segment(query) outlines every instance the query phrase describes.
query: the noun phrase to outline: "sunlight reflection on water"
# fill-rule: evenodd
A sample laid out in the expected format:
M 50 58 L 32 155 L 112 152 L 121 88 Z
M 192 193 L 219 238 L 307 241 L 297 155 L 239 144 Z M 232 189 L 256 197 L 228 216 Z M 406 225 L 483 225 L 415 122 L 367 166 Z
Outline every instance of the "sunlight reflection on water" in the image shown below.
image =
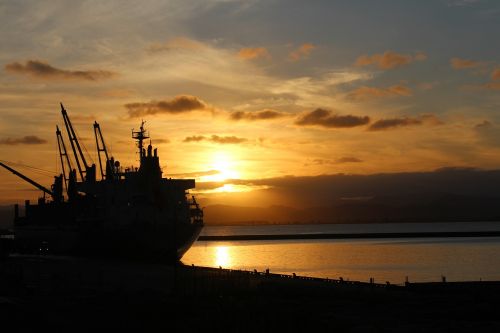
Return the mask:
M 404 283 L 406 275 L 412 281 L 439 281 L 442 275 L 446 276 L 448 281 L 483 280 L 500 280 L 500 238 L 448 238 L 444 239 L 428 239 L 408 240 L 404 239 L 372 240 L 320 240 L 274 241 L 198 242 L 183 256 L 182 263 L 237 269 L 265 271 L 268 267 L 271 272 L 289 274 L 296 273 L 300 275 L 367 281 L 372 277 L 379 282 Z

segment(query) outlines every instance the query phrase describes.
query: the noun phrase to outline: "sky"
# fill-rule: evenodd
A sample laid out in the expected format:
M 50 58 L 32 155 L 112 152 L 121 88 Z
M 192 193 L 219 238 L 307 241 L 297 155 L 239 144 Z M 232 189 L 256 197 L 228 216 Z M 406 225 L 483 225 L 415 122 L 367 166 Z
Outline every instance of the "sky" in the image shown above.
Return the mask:
M 130 134 L 144 119 L 153 145 L 158 147 L 164 177 L 194 177 L 200 185 L 199 195 L 209 197 L 224 193 L 262 191 L 276 183 L 265 179 L 343 174 L 366 175 L 385 173 L 424 172 L 453 167 L 493 170 L 500 167 L 500 2 L 493 0 L 360 1 L 236 1 L 226 0 L 188 1 L 0 1 L 0 160 L 47 186 L 59 171 L 55 124 L 62 125 L 59 103 L 63 103 L 93 161 L 97 161 L 92 123 L 96 120 L 100 123 L 106 143 L 112 154 L 123 166 L 138 165 L 137 152 Z M 3 169 L 0 173 L 0 203 L 10 203 L 36 197 L 40 192 Z

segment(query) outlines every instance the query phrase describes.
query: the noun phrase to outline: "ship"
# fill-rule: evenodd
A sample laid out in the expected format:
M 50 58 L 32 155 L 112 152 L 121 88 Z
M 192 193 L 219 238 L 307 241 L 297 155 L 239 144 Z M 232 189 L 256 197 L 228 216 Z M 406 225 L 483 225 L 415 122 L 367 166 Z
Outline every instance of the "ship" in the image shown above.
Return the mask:
M 54 177 L 54 181 L 49 189 L 4 163 L 0 163 L 5 168 L 42 191 L 43 195 L 36 204 L 25 201 L 23 214 L 17 203 L 14 208 L 14 228 L 15 250 L 23 254 L 36 252 L 63 255 L 77 255 L 107 257 L 141 258 L 177 262 L 197 239 L 203 227 L 203 210 L 189 190 L 195 188 L 195 179 L 163 178 L 157 148 L 153 148 L 149 134 L 143 120 L 138 130 L 132 129 L 131 138 L 135 140 L 139 162 L 139 167 L 124 167 L 108 152 L 100 126 L 96 120 L 93 125 L 98 164 L 87 162 L 86 150 L 78 136 L 65 108 L 61 102 L 61 112 L 68 141 L 64 140 L 63 132 L 56 126 L 57 149 L 62 172 Z

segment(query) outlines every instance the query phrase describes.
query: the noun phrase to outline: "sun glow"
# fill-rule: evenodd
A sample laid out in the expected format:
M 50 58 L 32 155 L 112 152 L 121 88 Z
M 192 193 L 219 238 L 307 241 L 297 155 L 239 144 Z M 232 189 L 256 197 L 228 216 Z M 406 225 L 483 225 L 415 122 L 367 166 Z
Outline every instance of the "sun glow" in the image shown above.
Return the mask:
M 209 175 L 201 177 L 200 181 L 218 182 L 222 182 L 228 179 L 237 179 L 241 176 L 235 169 L 235 164 L 234 160 L 230 154 L 226 152 L 219 151 L 212 155 L 212 160 L 210 169 L 218 171 L 218 174 Z

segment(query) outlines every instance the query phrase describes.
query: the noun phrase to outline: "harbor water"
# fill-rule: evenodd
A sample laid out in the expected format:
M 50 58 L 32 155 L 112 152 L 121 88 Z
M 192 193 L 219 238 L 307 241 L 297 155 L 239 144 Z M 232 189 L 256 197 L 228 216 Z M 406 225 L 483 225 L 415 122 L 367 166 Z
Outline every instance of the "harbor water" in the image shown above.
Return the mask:
M 399 284 L 404 283 L 407 279 L 411 282 L 423 282 L 442 281 L 443 277 L 448 281 L 500 281 L 500 237 L 451 237 L 439 238 L 344 239 L 340 240 L 330 239 L 262 241 L 197 241 L 182 259 L 183 264 L 235 269 L 264 271 L 269 268 L 270 272 L 337 279 L 341 277 L 345 280 L 368 281 L 372 278 L 377 282 Z M 430 223 L 330 225 L 290 225 L 205 227 L 202 235 L 304 234 L 339 233 L 406 232 L 479 231 L 500 231 L 500 222 L 476 222 L 472 223 Z

